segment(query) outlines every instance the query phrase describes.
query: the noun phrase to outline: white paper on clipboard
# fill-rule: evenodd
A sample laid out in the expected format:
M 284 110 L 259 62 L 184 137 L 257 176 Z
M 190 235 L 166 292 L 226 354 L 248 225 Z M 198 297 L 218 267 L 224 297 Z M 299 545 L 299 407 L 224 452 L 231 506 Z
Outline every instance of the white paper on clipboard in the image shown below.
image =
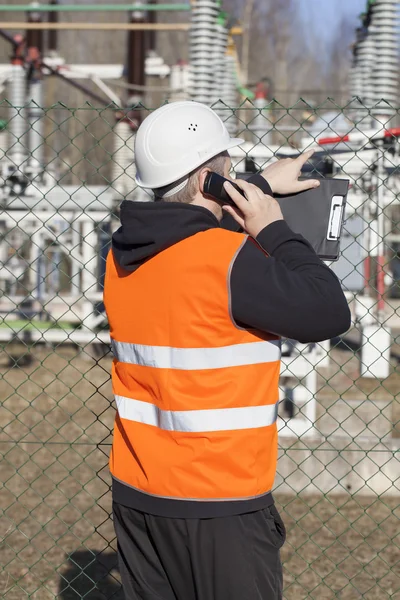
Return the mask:
M 331 241 L 336 241 L 339 239 L 341 231 L 342 221 L 344 206 L 344 197 L 335 195 L 332 199 L 331 204 L 328 229 L 326 238 Z

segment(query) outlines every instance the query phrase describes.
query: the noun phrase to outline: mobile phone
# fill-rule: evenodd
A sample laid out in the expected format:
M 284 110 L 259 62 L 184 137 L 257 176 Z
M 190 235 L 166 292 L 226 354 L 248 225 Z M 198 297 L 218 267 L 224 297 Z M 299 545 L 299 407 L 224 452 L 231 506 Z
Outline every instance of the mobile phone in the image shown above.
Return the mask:
M 210 172 L 206 177 L 204 185 L 203 193 L 213 199 L 223 204 L 227 204 L 237 208 L 235 203 L 226 191 L 224 187 L 225 182 L 229 182 L 244 198 L 245 196 L 244 191 L 238 187 L 232 180 L 229 180 L 218 174 L 214 172 Z

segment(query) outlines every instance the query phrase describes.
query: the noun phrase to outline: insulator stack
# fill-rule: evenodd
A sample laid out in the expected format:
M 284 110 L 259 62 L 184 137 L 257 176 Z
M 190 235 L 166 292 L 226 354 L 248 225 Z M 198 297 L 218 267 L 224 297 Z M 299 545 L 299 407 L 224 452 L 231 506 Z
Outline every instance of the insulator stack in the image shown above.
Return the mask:
M 372 81 L 372 75 L 373 67 L 376 56 L 376 51 L 373 37 L 368 30 L 363 40 L 361 41 L 359 50 L 360 56 L 360 67 L 362 79 L 362 95 L 361 97 L 363 106 L 369 110 L 372 106 L 374 101 L 374 97 Z
M 352 98 L 356 97 L 360 97 L 362 83 L 358 67 L 357 61 L 354 59 L 351 67 L 350 68 L 348 80 L 349 93 Z
M 214 63 L 213 70 L 214 74 L 213 91 L 213 103 L 217 103 L 222 100 L 223 92 L 223 82 L 225 67 L 225 56 L 227 51 L 228 39 L 228 30 L 226 24 L 226 13 L 221 12 L 217 19 L 213 51 L 213 59 Z M 224 115 L 219 113 L 217 107 L 216 111 L 221 117 Z
M 376 0 L 372 6 L 372 15 L 370 29 L 374 39 L 376 53 L 376 57 L 373 66 L 372 75 L 373 97 L 375 106 L 374 111 L 375 116 L 389 117 L 395 113 L 398 105 L 398 79 L 399 41 L 397 29 L 398 23 L 398 9 L 399 5 L 398 0 Z
M 192 23 L 190 33 L 190 62 L 191 66 L 190 75 L 190 95 L 193 100 L 211 105 L 214 99 L 214 46 L 215 40 L 217 19 L 220 11 L 218 0 L 197 0 L 192 11 Z
M 352 64 L 350 69 L 349 78 L 349 83 L 350 95 L 361 99 L 363 94 L 363 82 L 362 73 L 360 67 L 360 44 L 363 38 L 363 31 L 360 27 L 357 30 L 357 38 L 353 48 L 353 57 Z
M 228 42 L 228 30 L 226 24 L 226 17 L 225 13 L 220 13 L 216 26 L 216 34 L 214 48 L 214 89 L 213 108 L 224 122 L 228 119 L 232 117 L 232 111 L 228 107 L 234 106 L 230 103 L 229 95 L 231 96 L 228 89 L 228 97 L 226 94 L 225 84 L 226 70 L 226 57 Z

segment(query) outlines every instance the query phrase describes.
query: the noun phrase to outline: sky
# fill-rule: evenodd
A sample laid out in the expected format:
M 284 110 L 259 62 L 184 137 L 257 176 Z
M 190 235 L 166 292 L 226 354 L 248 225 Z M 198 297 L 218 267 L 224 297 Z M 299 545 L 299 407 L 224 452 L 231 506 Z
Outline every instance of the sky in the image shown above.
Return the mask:
M 331 31 L 333 33 L 343 17 L 347 17 L 353 21 L 354 25 L 360 23 L 357 18 L 360 13 L 364 12 L 367 4 L 367 0 L 297 0 L 301 9 L 305 22 L 313 22 L 313 29 L 320 30 L 328 40 Z

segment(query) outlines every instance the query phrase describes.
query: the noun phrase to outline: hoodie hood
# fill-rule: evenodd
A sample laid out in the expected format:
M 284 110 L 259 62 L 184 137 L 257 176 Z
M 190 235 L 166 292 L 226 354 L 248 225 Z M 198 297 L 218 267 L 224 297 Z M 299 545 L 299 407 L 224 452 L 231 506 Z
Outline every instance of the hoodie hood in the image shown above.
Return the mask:
M 112 247 L 114 256 L 117 262 L 123 269 L 132 272 L 138 268 L 146 261 L 165 249 L 197 233 L 220 226 L 219 222 L 212 212 L 202 207 L 188 204 L 163 202 L 143 202 L 123 201 L 120 214 L 121 226 L 114 234 L 112 240 Z

